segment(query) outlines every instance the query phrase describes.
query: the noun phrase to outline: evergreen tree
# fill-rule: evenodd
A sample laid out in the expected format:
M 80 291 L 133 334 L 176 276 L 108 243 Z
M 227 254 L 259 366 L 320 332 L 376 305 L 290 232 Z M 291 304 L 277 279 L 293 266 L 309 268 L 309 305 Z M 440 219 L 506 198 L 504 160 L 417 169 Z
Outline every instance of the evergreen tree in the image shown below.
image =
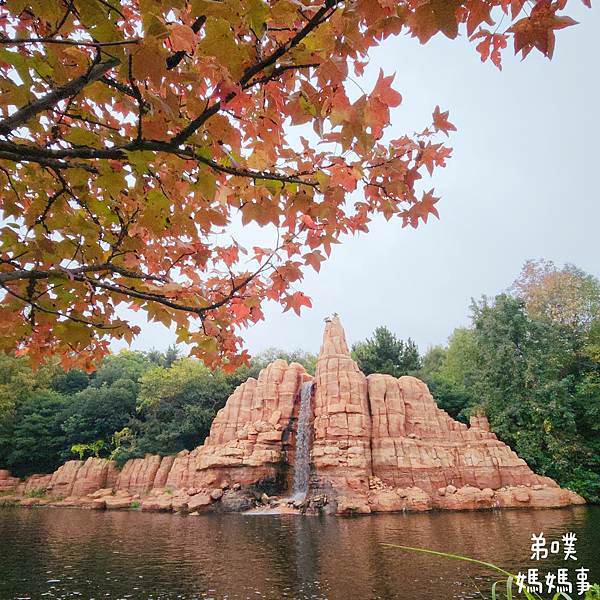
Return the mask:
M 386 327 L 377 327 L 374 332 L 373 337 L 353 345 L 352 350 L 352 355 L 359 367 L 366 375 L 374 373 L 389 374 L 396 377 L 413 373 L 421 369 L 421 360 L 418 348 L 410 337 L 406 342 L 399 339 Z

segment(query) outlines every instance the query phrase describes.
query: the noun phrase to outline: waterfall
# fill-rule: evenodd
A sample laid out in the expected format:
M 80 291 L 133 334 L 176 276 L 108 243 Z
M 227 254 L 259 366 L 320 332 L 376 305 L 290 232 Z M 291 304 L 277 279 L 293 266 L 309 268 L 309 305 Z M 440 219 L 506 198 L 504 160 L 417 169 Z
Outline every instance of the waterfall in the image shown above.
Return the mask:
M 306 496 L 308 489 L 310 470 L 310 445 L 311 429 L 310 425 L 311 411 L 311 400 L 313 381 L 302 383 L 300 398 L 301 399 L 296 437 L 295 456 L 295 467 L 293 485 L 293 495 L 295 498 L 302 499 Z

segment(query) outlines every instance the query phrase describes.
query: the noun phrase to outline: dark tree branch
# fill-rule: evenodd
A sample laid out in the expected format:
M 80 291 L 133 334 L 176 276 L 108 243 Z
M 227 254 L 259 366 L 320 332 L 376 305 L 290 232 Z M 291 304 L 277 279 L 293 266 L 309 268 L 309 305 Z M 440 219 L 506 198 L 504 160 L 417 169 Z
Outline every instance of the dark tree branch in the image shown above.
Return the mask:
M 106 61 L 93 64 L 85 74 L 58 88 L 25 106 L 18 110 L 13 114 L 0 121 L 0 135 L 8 135 L 15 129 L 40 113 L 54 107 L 57 103 L 78 93 L 90 83 L 100 79 L 111 69 L 118 65 L 120 61 L 114 57 Z
M 106 0 L 97 0 L 99 3 L 105 6 L 109 9 L 109 15 L 110 17 L 110 12 L 111 10 L 116 12 L 121 18 L 125 20 L 126 18 L 123 12 L 116 7 L 111 4 Z
M 163 278 L 136 272 L 120 267 L 111 263 L 103 263 L 96 265 L 89 265 L 71 269 L 65 268 L 58 268 L 45 270 L 33 269 L 21 269 L 13 271 L 0 272 L 0 284 L 16 281 L 35 279 L 41 280 L 50 278 L 69 279 L 77 280 L 77 277 L 88 273 L 109 272 L 117 274 L 127 278 L 142 280 L 165 282 Z
M 135 91 L 130 87 L 115 80 L 107 76 L 100 77 L 101 82 L 109 86 L 134 99 L 136 99 Z
M 70 162 L 39 156 L 28 156 L 21 153 L 16 153 L 8 151 L 0 150 L 0 158 L 2 158 L 14 162 L 33 162 L 57 170 L 61 170 L 71 168 L 80 168 L 92 173 L 97 173 L 97 169 L 94 167 L 84 163 L 74 162 Z
M 53 112 L 57 113 L 61 118 L 67 117 L 74 120 L 78 120 L 89 124 L 109 129 L 113 131 L 118 132 L 120 128 L 115 127 L 94 119 L 85 116 L 67 112 L 64 112 L 57 109 L 53 109 Z
M 296 69 L 300 70 L 303 69 L 318 67 L 320 63 L 308 63 L 310 64 L 292 65 L 283 65 L 274 69 L 271 73 L 260 78 L 252 80 L 252 85 L 257 85 L 266 83 L 275 79 L 285 72 Z
M 61 28 L 63 27 L 72 11 L 74 7 L 74 0 L 69 0 L 69 2 L 65 13 L 59 22 L 54 30 L 50 35 L 51 38 L 58 34 Z
M 236 284 L 232 281 L 231 289 L 220 300 L 201 307 L 176 302 L 161 294 L 149 292 L 144 292 L 127 285 L 110 283 L 94 278 L 90 278 L 88 274 L 107 272 L 117 273 L 127 278 L 142 280 L 155 280 L 163 282 L 168 280 L 153 276 L 132 272 L 126 269 L 108 263 L 90 266 L 84 266 L 72 269 L 52 269 L 44 271 L 36 269 L 28 270 L 22 269 L 9 272 L 0 272 L 0 286 L 24 302 L 34 306 L 27 298 L 17 296 L 6 284 L 11 282 L 28 280 L 30 286 L 32 280 L 45 280 L 51 277 L 56 278 L 81 282 L 100 289 L 116 293 L 122 296 L 155 302 L 176 310 L 193 313 L 203 318 L 206 313 L 225 305 L 250 283 L 254 279 L 267 268 L 273 267 L 272 262 L 280 249 L 279 242 L 276 248 L 271 254 L 268 259 L 253 272 L 249 274 Z M 60 315 L 69 318 L 69 315 Z
M 47 37 L 29 38 L 14 38 L 0 37 L 0 44 L 10 46 L 17 45 L 40 44 L 51 44 L 76 46 L 97 48 L 135 44 L 137 44 L 141 41 L 140 39 L 100 42 L 54 38 Z
M 84 318 L 78 317 L 42 306 L 37 302 L 30 298 L 24 297 L 14 291 L 4 284 L 0 283 L 0 285 L 8 294 L 30 306 L 33 312 L 34 309 L 40 312 L 51 314 L 82 324 L 88 325 L 95 328 L 105 330 L 118 329 L 118 326 L 113 326 L 88 320 Z
M 14 157 L 21 157 L 13 160 L 19 160 L 35 162 L 50 161 L 58 162 L 57 168 L 63 169 L 73 165 L 81 167 L 81 163 L 71 164 L 64 161 L 70 159 L 102 159 L 127 160 L 127 152 L 138 151 L 147 151 L 162 152 L 192 159 L 209 167 L 215 171 L 227 174 L 256 180 L 279 181 L 285 183 L 293 183 L 317 188 L 318 184 L 313 181 L 302 179 L 293 174 L 287 175 L 279 173 L 226 166 L 200 155 L 191 147 L 179 148 L 172 143 L 150 140 L 144 140 L 133 142 L 121 147 L 96 149 L 87 147 L 81 147 L 65 149 L 48 149 L 7 142 L 0 141 L 0 156 L 10 153 Z M 88 170 L 95 168 L 87 164 Z
M 171 70 L 178 66 L 183 59 L 186 55 L 186 52 L 182 50 L 174 52 L 174 54 L 167 58 L 166 65 L 167 63 L 167 70 Z M 192 25 L 191 28 L 197 34 L 203 26 L 206 20 L 206 16 L 199 16 Z
M 250 81 L 265 69 L 273 65 L 291 49 L 297 45 L 308 35 L 335 12 L 338 0 L 327 0 L 324 5 L 313 16 L 289 41 L 279 47 L 267 57 L 246 70 L 239 82 L 241 89 L 247 89 L 255 84 Z M 180 145 L 193 134 L 212 116 L 221 110 L 222 104 L 228 102 L 236 96 L 236 92 L 230 92 L 223 101 L 218 101 L 206 109 L 175 136 L 171 140 L 173 144 Z

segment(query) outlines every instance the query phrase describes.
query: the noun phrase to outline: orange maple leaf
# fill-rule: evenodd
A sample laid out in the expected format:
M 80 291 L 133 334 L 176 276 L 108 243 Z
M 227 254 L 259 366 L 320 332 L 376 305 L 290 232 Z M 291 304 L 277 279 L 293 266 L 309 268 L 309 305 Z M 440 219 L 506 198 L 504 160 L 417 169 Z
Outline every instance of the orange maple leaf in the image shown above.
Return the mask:
M 195 33 L 189 26 L 181 24 L 172 24 L 169 38 L 173 51 L 182 51 L 191 52 L 195 47 L 197 39 Z
M 539 0 L 531 12 L 530 16 L 522 18 L 507 31 L 514 34 L 514 45 L 515 53 L 522 52 L 522 58 L 526 57 L 533 48 L 537 48 L 544 55 L 551 59 L 553 55 L 555 44 L 554 30 L 559 30 L 577 24 L 575 20 L 567 16 L 559 16 L 555 13 L 560 9 L 559 3 L 548 0 Z
M 433 112 L 433 124 L 436 131 L 443 131 L 449 138 L 449 131 L 456 131 L 456 127 L 448 121 L 449 111 L 441 112 L 440 107 L 436 106 Z
M 380 70 L 378 79 L 372 94 L 373 97 L 379 100 L 388 107 L 395 107 L 399 106 L 402 100 L 401 94 L 391 88 L 391 84 L 394 78 L 394 75 L 384 76 L 382 68 Z
M 309 297 L 307 297 L 304 293 L 300 292 L 294 292 L 296 293 L 287 296 L 284 300 L 285 305 L 284 312 L 288 311 L 289 309 L 293 309 L 295 313 L 299 316 L 300 315 L 301 307 L 304 306 L 311 308 L 312 307 L 312 303 Z

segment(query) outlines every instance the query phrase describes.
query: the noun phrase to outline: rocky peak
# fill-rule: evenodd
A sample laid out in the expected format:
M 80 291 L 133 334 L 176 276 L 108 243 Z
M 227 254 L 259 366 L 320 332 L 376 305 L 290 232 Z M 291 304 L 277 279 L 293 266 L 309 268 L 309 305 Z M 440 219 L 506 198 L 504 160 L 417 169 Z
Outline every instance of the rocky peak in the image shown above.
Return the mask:
M 350 356 L 350 352 L 347 344 L 343 327 L 337 313 L 331 317 L 327 317 L 325 321 L 326 323 L 319 358 L 324 358 L 337 355 Z

